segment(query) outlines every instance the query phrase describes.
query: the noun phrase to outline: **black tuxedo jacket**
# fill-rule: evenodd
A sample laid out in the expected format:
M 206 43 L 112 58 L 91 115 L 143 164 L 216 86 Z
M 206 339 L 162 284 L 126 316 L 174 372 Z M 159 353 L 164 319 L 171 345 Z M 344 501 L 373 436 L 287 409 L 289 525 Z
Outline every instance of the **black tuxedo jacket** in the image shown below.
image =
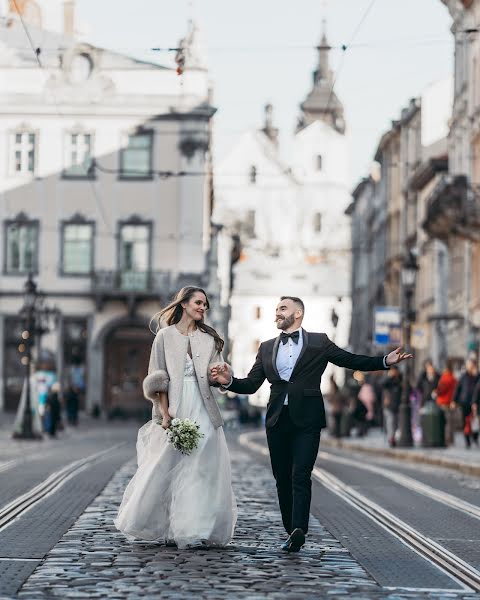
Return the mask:
M 280 378 L 276 365 L 277 353 L 280 340 L 280 336 L 260 344 L 255 363 L 246 378 L 238 379 L 234 377 L 228 390 L 240 394 L 254 394 L 266 378 L 272 386 L 266 414 L 266 428 L 272 427 L 276 424 L 288 392 L 288 404 L 290 417 L 297 426 L 321 428 L 326 427 L 325 409 L 320 387 L 321 378 L 328 362 L 348 369 L 364 371 L 384 370 L 383 357 L 374 357 L 352 354 L 338 347 L 324 333 L 309 333 L 303 330 L 303 347 L 291 375 L 290 382 Z

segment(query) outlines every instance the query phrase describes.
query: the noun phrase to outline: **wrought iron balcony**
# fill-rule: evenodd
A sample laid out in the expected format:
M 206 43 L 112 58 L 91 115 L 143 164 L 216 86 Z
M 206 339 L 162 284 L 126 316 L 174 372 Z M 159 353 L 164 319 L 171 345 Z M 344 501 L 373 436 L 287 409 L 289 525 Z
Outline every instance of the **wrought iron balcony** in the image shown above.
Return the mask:
M 424 229 L 430 237 L 446 241 L 452 236 L 478 241 L 480 240 L 480 190 L 478 186 L 470 186 L 467 177 L 463 175 L 457 176 L 443 175 L 428 198 L 425 219 L 422 225 Z
M 102 308 L 104 301 L 108 299 L 120 299 L 126 300 L 132 308 L 137 301 L 152 298 L 157 298 L 164 301 L 168 299 L 177 291 L 186 285 L 203 286 L 207 285 L 206 274 L 192 273 L 194 274 L 185 273 L 175 274 L 169 271 L 112 271 L 102 270 L 93 273 L 91 281 L 91 290 L 96 299 L 98 310 Z

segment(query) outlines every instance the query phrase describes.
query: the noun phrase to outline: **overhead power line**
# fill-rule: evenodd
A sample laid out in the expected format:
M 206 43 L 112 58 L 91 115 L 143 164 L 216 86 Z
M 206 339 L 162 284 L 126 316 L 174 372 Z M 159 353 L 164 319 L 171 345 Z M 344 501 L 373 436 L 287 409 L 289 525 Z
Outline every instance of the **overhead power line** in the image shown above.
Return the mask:
M 329 96 L 327 104 L 327 111 L 330 106 L 331 101 L 333 97 L 334 88 L 344 64 L 346 52 L 350 47 L 353 43 L 355 38 L 359 32 L 362 26 L 373 7 L 376 1 L 377 0 L 371 0 L 369 4 L 364 12 L 361 17 L 357 25 L 354 29 L 347 44 L 343 44 L 341 47 L 342 51 L 343 51 L 341 59 L 340 64 L 337 69 L 336 69 Z

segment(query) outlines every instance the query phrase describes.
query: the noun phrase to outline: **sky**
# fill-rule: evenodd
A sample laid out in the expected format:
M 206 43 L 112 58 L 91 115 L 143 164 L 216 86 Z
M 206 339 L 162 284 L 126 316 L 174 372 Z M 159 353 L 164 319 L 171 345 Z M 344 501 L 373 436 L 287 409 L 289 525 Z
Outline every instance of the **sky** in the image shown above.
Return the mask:
M 188 19 L 193 16 L 202 29 L 214 91 L 214 104 L 218 110 L 215 119 L 215 155 L 219 160 L 244 130 L 263 126 L 263 107 L 268 101 L 274 105 L 274 123 L 280 130 L 280 148 L 288 161 L 289 144 L 299 112 L 299 105 L 309 91 L 317 58 L 316 46 L 321 38 L 322 18 L 326 16 L 328 41 L 334 48 L 331 53 L 331 66 L 335 73 L 335 91 L 344 104 L 350 148 L 350 184 L 353 188 L 360 178 L 367 175 L 380 137 L 412 97 L 419 96 L 429 84 L 452 74 L 453 68 L 453 43 L 449 13 L 441 0 L 277 0 L 174 0 L 77 0 L 77 13 L 90 42 L 135 56 L 173 65 L 173 55 L 151 53 L 151 47 L 175 47 L 186 32 Z M 348 46 L 346 51 L 341 50 L 342 43 Z

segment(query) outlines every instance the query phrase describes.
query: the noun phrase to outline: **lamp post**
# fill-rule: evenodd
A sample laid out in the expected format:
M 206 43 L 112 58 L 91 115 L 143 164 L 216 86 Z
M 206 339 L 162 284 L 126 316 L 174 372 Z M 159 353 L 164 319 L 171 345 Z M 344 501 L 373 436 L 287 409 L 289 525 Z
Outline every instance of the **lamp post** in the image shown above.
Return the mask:
M 25 368 L 25 400 L 20 431 L 15 431 L 11 436 L 17 439 L 24 439 L 37 440 L 42 438 L 41 433 L 34 430 L 32 408 L 30 379 L 31 377 L 31 369 L 32 349 L 35 343 L 36 336 L 40 336 L 48 330 L 45 324 L 45 320 L 58 314 L 58 310 L 43 306 L 44 296 L 38 292 L 36 284 L 31 273 L 30 272 L 24 287 L 24 302 L 20 314 L 24 328 L 22 332 L 22 344 L 24 347 L 24 351 L 21 361 Z
M 405 300 L 405 307 L 403 325 L 403 339 L 405 347 L 410 348 L 411 342 L 411 326 L 415 316 L 412 304 L 418 267 L 415 252 L 410 249 L 403 262 L 401 274 L 402 288 L 404 292 Z M 412 372 L 411 362 L 406 360 L 404 378 L 402 388 L 402 395 L 399 410 L 399 428 L 400 434 L 398 444 L 401 447 L 413 447 L 413 439 L 411 427 L 410 383 Z
M 24 327 L 22 334 L 22 343 L 25 348 L 24 354 L 21 359 L 22 363 L 25 367 L 25 400 L 21 432 L 13 432 L 13 437 L 19 439 L 41 439 L 41 434 L 35 432 L 33 428 L 33 421 L 31 401 L 31 390 L 30 385 L 32 346 L 34 339 L 35 313 L 35 306 L 37 299 L 37 288 L 30 272 L 24 287 L 25 291 L 24 296 L 24 303 L 20 313 Z

